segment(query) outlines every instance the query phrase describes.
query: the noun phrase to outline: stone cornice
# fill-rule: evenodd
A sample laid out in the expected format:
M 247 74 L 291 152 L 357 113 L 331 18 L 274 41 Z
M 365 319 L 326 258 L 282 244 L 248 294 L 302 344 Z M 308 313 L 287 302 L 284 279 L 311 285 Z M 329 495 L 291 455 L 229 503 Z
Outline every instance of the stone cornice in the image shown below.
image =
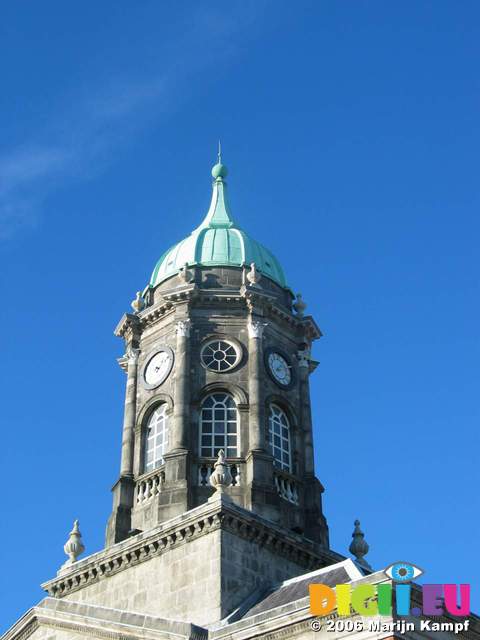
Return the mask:
M 137 332 L 139 328 L 139 317 L 135 314 L 125 313 L 120 320 L 116 327 L 114 331 L 114 335 L 118 337 L 124 337 L 130 331 Z
M 268 548 L 273 553 L 304 567 L 306 571 L 333 563 L 343 558 L 337 554 L 321 547 L 315 543 L 288 531 L 231 502 L 219 499 L 196 508 L 153 529 L 140 534 L 74 563 L 68 571 L 43 584 L 42 588 L 54 597 L 60 598 L 147 560 L 164 553 L 199 537 L 220 529 Z
M 116 336 L 125 337 L 131 331 L 139 331 L 153 325 L 172 311 L 177 304 L 186 302 L 192 306 L 214 306 L 220 304 L 234 305 L 238 308 L 245 308 L 251 312 L 260 309 L 264 317 L 270 317 L 297 331 L 300 330 L 310 340 L 315 340 L 322 336 L 320 329 L 311 316 L 299 317 L 276 302 L 276 297 L 260 288 L 243 286 L 239 289 L 203 289 L 194 285 L 187 285 L 162 292 L 162 299 L 154 305 L 146 308 L 138 314 L 124 314 L 114 332 Z
M 2 636 L 2 640 L 25 640 L 30 636 L 40 627 L 69 631 L 95 638 L 101 638 L 107 640 L 167 640 L 206 640 L 208 633 L 206 629 L 193 624 L 160 618 L 154 616 L 72 601 L 46 598 L 38 605 L 31 609 Z

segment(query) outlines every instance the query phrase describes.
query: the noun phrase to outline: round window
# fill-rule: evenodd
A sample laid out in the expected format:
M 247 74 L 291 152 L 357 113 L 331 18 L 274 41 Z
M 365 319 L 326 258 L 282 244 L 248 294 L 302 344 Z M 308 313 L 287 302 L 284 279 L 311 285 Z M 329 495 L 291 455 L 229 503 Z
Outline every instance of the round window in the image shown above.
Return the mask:
M 230 341 L 214 339 L 207 342 L 203 347 L 201 351 L 201 360 L 203 365 L 210 370 L 217 372 L 224 372 L 230 370 L 238 364 L 241 354 L 240 348 L 234 343 Z

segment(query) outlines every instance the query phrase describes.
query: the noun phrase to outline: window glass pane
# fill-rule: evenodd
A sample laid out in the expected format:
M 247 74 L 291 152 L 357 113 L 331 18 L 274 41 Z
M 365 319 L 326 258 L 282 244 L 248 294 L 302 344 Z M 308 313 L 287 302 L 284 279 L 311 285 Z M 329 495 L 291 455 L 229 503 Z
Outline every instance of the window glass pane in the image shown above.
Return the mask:
M 207 404 L 211 407 L 207 409 L 202 408 L 200 426 L 200 434 L 201 456 L 215 457 L 218 453 L 219 449 L 224 449 L 227 455 L 237 455 L 237 450 L 235 446 L 237 442 L 236 436 L 237 432 L 237 411 L 233 399 L 229 394 L 221 393 L 215 393 L 204 400 L 203 408 Z M 227 441 L 226 434 L 229 433 L 229 438 L 233 438 L 229 443 L 230 454 L 226 449 Z M 212 431 L 215 436 L 212 438 Z M 227 411 L 227 406 L 231 408 Z
M 159 466 L 163 463 L 163 456 L 167 449 L 168 441 L 168 428 L 166 416 L 167 404 L 162 404 L 153 411 L 148 421 L 146 429 L 144 468 L 145 471 L 150 471 Z
M 269 426 L 268 441 L 276 465 L 290 472 L 290 432 L 288 419 L 284 411 L 279 407 L 275 405 L 271 405 L 269 413 Z

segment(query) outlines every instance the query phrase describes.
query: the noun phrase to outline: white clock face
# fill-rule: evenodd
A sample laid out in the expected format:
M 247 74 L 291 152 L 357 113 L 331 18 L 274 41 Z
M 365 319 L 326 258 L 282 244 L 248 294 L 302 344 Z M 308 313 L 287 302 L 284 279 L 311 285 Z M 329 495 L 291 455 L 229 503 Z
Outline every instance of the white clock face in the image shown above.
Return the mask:
M 277 353 L 273 351 L 268 357 L 268 364 L 271 372 L 275 380 L 281 385 L 286 386 L 290 384 L 292 378 L 291 369 L 288 363 L 284 357 Z
M 154 355 L 149 361 L 145 367 L 144 376 L 145 381 L 148 386 L 157 386 L 165 380 L 169 374 L 173 363 L 173 355 L 171 351 L 161 350 Z

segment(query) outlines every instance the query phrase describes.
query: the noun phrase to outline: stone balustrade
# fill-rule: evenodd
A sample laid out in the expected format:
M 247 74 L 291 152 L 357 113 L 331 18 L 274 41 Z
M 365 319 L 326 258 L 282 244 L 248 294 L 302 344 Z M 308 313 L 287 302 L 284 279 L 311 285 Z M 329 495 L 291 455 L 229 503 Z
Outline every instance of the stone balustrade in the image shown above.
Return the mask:
M 136 504 L 141 504 L 151 499 L 160 493 L 165 480 L 165 474 L 163 466 L 156 469 L 148 474 L 141 477 L 137 482 L 135 494 L 136 498 Z
M 296 505 L 300 504 L 299 503 L 298 484 L 292 476 L 278 469 L 274 469 L 274 480 L 277 491 L 280 497 Z

